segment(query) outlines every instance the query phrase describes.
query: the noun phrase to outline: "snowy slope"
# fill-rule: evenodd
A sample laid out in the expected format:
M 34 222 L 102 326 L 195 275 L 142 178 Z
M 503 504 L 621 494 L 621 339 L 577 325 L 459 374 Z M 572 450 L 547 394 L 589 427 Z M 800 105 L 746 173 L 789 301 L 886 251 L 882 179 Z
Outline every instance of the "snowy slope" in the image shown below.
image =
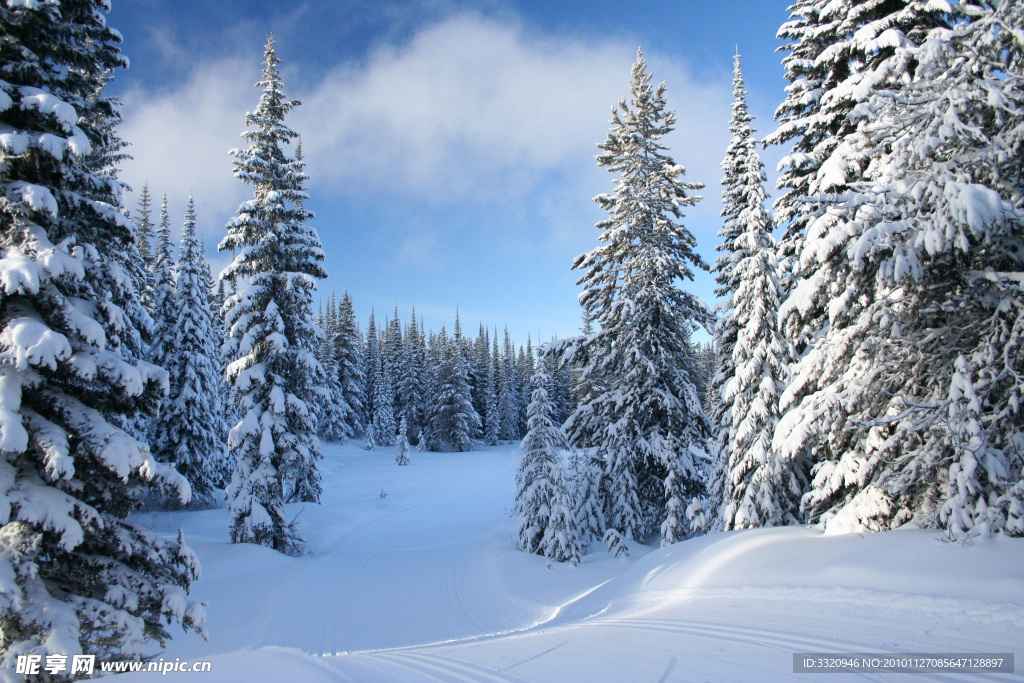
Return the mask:
M 547 571 L 543 559 L 514 551 L 513 482 L 516 452 L 509 446 L 459 454 L 414 453 L 411 467 L 395 467 L 391 448 L 369 453 L 354 446 L 325 447 L 323 506 L 288 506 L 308 544 L 308 555 L 291 559 L 262 547 L 228 544 L 226 510 L 140 514 L 141 523 L 171 535 L 181 525 L 203 564 L 203 578 L 195 584 L 196 597 L 209 601 L 209 641 L 179 633 L 161 656 L 166 660 L 213 660 L 213 673 L 168 675 L 168 680 L 250 681 L 565 681 L 774 680 L 792 677 L 792 652 L 1024 652 L 1024 542 L 1002 538 L 963 545 L 944 542 L 936 533 L 908 529 L 876 535 L 825 536 L 813 528 L 785 528 L 715 534 L 660 550 L 634 545 L 630 560 L 614 560 L 598 548 L 579 567 L 557 566 Z M 151 672 L 121 676 L 119 680 L 153 680 Z M 860 674 L 870 680 L 893 680 L 892 674 Z M 929 680 L 971 680 L 950 674 Z M 986 675 L 984 680 L 1003 680 L 1014 676 Z

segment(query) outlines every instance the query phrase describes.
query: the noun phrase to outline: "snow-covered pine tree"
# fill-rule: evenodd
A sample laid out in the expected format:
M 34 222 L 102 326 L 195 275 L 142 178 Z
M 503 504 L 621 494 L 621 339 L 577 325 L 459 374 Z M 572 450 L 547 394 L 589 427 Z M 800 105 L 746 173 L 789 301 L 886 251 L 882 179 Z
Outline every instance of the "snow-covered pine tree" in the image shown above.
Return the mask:
M 723 226 L 718 234 L 723 240 L 718 249 L 721 253 L 715 267 L 721 314 L 715 329 L 715 346 L 720 349 L 721 363 L 712 381 L 712 392 L 719 398 L 714 417 L 718 428 L 717 460 L 710 496 L 712 511 L 717 514 L 719 528 L 724 530 L 795 523 L 800 520 L 800 502 L 807 480 L 803 462 L 782 460 L 770 445 L 779 417 L 779 397 L 784 388 L 789 346 L 778 330 L 777 317 L 781 296 L 771 217 L 766 209 L 765 176 L 751 128 L 752 117 L 748 112 L 739 54 L 734 59 L 734 102 L 730 130 L 733 136 L 723 161 Z
M 403 466 L 410 464 L 409 453 L 409 442 L 407 436 L 407 422 L 404 415 L 401 419 L 398 434 L 396 438 L 396 465 Z
M 703 456 L 712 427 L 703 413 L 693 382 L 696 369 L 689 336 L 697 324 L 710 324 L 711 314 L 698 298 L 677 288 L 677 281 L 692 280 L 691 267 L 708 268 L 696 252 L 694 236 L 678 221 L 683 207 L 691 206 L 701 198 L 687 194 L 703 186 L 699 183 L 682 183 L 683 168 L 666 155 L 661 140 L 672 128 L 676 116 L 665 108 L 665 84 L 653 88 L 640 51 L 632 70 L 630 102 L 623 98 L 613 110 L 612 128 L 597 158 L 599 164 L 618 174 L 615 193 L 595 198 L 610 217 L 599 222 L 601 246 L 576 258 L 572 268 L 585 271 L 578 281 L 585 288 L 579 299 L 600 329 L 592 334 L 551 344 L 554 352 L 562 354 L 564 363 L 583 362 L 586 372 L 599 369 L 607 384 L 601 393 L 592 394 L 570 417 L 565 427 L 576 445 L 595 444 L 606 465 L 608 525 L 628 539 L 642 539 L 666 520 L 666 510 L 687 505 L 690 497 L 704 493 Z M 667 530 L 662 526 L 663 538 L 685 536 L 684 528 Z
M 472 360 L 474 383 L 472 387 L 474 408 L 481 417 L 484 431 L 486 433 L 487 395 L 488 379 L 490 368 L 490 342 L 488 333 L 481 320 L 479 325 L 478 334 L 473 343 L 473 355 Z
M 418 445 L 422 438 L 422 432 L 425 421 L 424 397 L 425 352 L 422 334 L 419 329 L 414 308 L 413 307 L 410 323 L 403 338 L 403 356 L 405 360 L 402 367 L 402 374 L 398 386 L 398 392 L 403 398 L 403 406 L 401 416 L 407 426 L 407 436 Z
M 239 287 L 225 305 L 229 335 L 225 347 L 232 361 L 227 370 L 243 419 L 230 431 L 229 446 L 237 462 L 228 491 L 232 542 L 256 542 L 284 552 L 296 552 L 299 541 L 292 526 L 284 519 L 282 506 L 286 498 L 317 501 L 321 490 L 317 461 L 321 457 L 315 417 L 309 403 L 322 380 L 322 370 L 311 349 L 317 330 L 312 314 L 312 294 L 318 278 L 327 277 L 319 263 L 324 257 L 317 232 L 305 222 L 313 216 L 300 205 L 308 196 L 302 189 L 305 178 L 300 165 L 284 149 L 297 135 L 284 124 L 285 115 L 299 103 L 284 97 L 273 36 L 266 44 L 261 98 L 255 112 L 246 115 L 248 148 L 233 151 L 236 177 L 253 186 L 253 199 L 242 203 L 219 247 L 236 255 L 220 276 Z
M 377 382 L 381 367 L 379 340 L 375 318 L 375 311 L 371 308 L 363 352 L 363 368 L 365 412 L 364 422 L 367 426 L 375 422 L 375 410 L 374 401 Z
M 584 549 L 593 541 L 603 539 L 606 530 L 601 485 L 603 470 L 601 461 L 573 449 L 569 459 L 568 488 L 572 495 L 573 514 L 576 521 L 577 533 L 582 548 Z
M 326 440 L 343 442 L 352 434 L 349 428 L 348 413 L 350 409 L 345 403 L 341 383 L 337 356 L 335 350 L 334 339 L 337 335 L 337 309 L 332 295 L 327 307 L 327 312 L 318 323 L 324 332 L 315 345 L 317 357 L 324 371 L 324 384 L 318 407 L 319 413 L 318 420 L 320 433 Z
M 164 399 L 154 425 L 152 445 L 154 457 L 174 467 L 188 479 L 193 491 L 192 502 L 206 506 L 214 501 L 215 488 L 222 479 L 226 432 L 220 393 L 219 320 L 215 324 L 209 302 L 209 292 L 203 268 L 205 259 L 200 249 L 196 233 L 196 215 L 193 197 L 189 196 L 183 227 L 173 299 L 175 306 L 175 338 L 164 361 L 169 375 L 169 393 Z
M 397 428 L 395 423 L 393 403 L 394 397 L 394 384 L 391 373 L 392 369 L 391 364 L 386 364 L 382 354 L 380 361 L 380 366 L 377 370 L 373 396 L 374 411 L 373 422 L 376 442 L 385 446 L 392 446 Z
M 404 408 L 404 400 L 398 391 L 400 381 L 404 373 L 404 348 L 401 325 L 397 304 L 395 305 L 393 318 L 387 319 L 382 335 L 381 350 L 382 362 L 390 379 L 390 385 L 392 412 L 392 420 L 394 428 L 394 433 L 397 433 L 398 424 Z
M 149 353 L 150 362 L 166 368 L 167 360 L 174 352 L 173 345 L 177 334 L 175 317 L 177 310 L 174 293 L 174 260 L 171 253 L 170 224 L 167 197 L 165 193 L 161 200 L 160 223 L 156 232 L 156 242 L 152 263 L 153 330 Z
M 339 381 L 344 403 L 350 410 L 346 416 L 347 431 L 351 436 L 363 430 L 366 403 L 362 353 L 363 341 L 356 320 L 351 297 L 346 290 L 337 306 L 336 323 L 336 330 L 333 338 L 338 367 Z
M 552 420 L 559 425 L 563 424 L 574 409 L 572 401 L 572 378 L 570 368 L 566 365 L 559 363 L 557 356 L 549 355 L 544 356 L 542 361 L 551 378 L 550 399 L 552 406 Z M 538 348 L 538 354 L 541 354 L 543 346 Z
M 230 390 L 225 377 L 225 365 L 222 347 L 224 338 L 222 309 L 224 288 L 223 281 L 214 279 L 209 261 L 205 257 L 206 249 L 204 240 L 199 239 L 198 253 L 202 256 L 201 265 L 203 286 L 208 293 L 211 324 L 211 341 L 217 368 L 215 377 L 221 412 L 219 459 L 214 463 L 216 477 L 215 484 L 218 488 L 226 489 L 233 469 L 234 463 L 227 450 L 228 431 L 237 421 Z
M 432 347 L 436 355 L 436 362 L 433 366 L 433 391 L 432 406 L 427 431 L 427 446 L 434 451 L 450 451 L 461 452 L 470 450 L 475 446 L 474 436 L 480 429 L 480 420 L 472 406 L 471 395 L 465 366 L 457 346 L 447 335 L 443 326 Z
M 790 19 L 779 28 L 778 39 L 790 41 L 782 48 L 790 53 L 783 59 L 788 85 L 786 98 L 775 113 L 780 127 L 765 138 L 765 145 L 793 144 L 791 153 L 780 162 L 777 188 L 784 191 L 774 202 L 776 224 L 784 229 L 779 245 L 783 291 L 790 292 L 795 284 L 790 282 L 803 268 L 801 261 L 804 240 L 811 225 L 820 220 L 815 232 L 821 235 L 832 223 L 826 213 L 833 196 L 846 190 L 850 182 L 859 178 L 868 160 L 847 144 L 857 125 L 849 117 L 856 104 L 885 83 L 899 82 L 913 65 L 888 61 L 896 49 L 909 43 L 918 44 L 932 27 L 947 26 L 962 13 L 959 3 L 933 2 L 929 0 L 798 0 L 790 7 Z M 803 314 L 822 320 L 823 302 Z M 800 353 L 810 338 L 790 336 Z M 821 293 L 824 300 L 842 292 Z M 811 273 L 798 276 L 802 280 L 814 277 Z
M 142 256 L 148 263 L 152 255 L 155 225 L 152 219 L 152 200 L 147 181 L 140 192 L 137 210 L 138 217 L 136 221 L 138 246 Z
M 473 405 L 473 395 L 474 387 L 479 381 L 474 369 L 474 351 L 469 339 L 463 335 L 458 308 L 456 307 L 454 330 L 451 342 L 457 351 L 461 368 L 460 372 L 466 379 L 469 389 L 470 404 L 476 416 L 474 423 L 476 427 L 470 433 L 470 438 L 474 440 L 482 434 L 483 418 Z
M 498 408 L 501 440 L 519 440 L 524 435 L 519 430 L 519 413 L 520 393 L 515 368 L 514 346 L 509 335 L 507 327 L 505 327 L 500 368 L 501 372 L 499 379 L 498 398 Z
M 492 340 L 492 350 L 490 355 L 486 386 L 486 399 L 484 440 L 487 445 L 495 446 L 499 445 L 501 436 L 501 420 L 498 400 L 500 376 L 500 362 L 497 343 L 497 329 Z
M 893 49 L 876 48 L 869 61 L 879 73 L 905 76 L 877 80 L 849 118 L 858 127 L 848 146 L 871 163 L 808 233 L 801 257 L 802 278 L 782 310 L 792 338 L 814 339 L 795 367 L 793 385 L 783 398 L 788 407 L 776 433 L 775 446 L 788 455 L 809 450 L 817 455 L 810 492 L 804 497 L 805 512 L 834 531 L 888 529 L 908 521 L 945 528 L 952 536 L 999 530 L 1018 535 L 1024 533 L 1024 422 L 1019 408 L 1022 391 L 1022 245 L 1024 234 L 1019 160 L 1024 149 L 1024 90 L 1021 63 L 1022 11 L 1018 3 L 956 5 L 947 12 L 948 25 L 933 19 L 925 3 L 907 4 L 920 15 L 921 26 L 889 39 Z M 805 314 L 821 292 L 842 292 L 830 300 L 822 324 Z
M 579 362 L 561 364 L 570 368 L 572 375 L 572 402 L 574 410 L 602 391 L 603 387 L 599 369 L 592 366 L 586 366 Z M 581 337 L 589 337 L 593 332 L 593 322 L 590 312 L 584 307 L 581 314 L 582 322 L 580 329 Z M 579 440 L 580 437 L 574 437 L 573 445 L 578 448 L 596 445 L 591 443 L 585 443 Z
M 533 374 L 536 370 L 531 338 L 529 334 L 525 351 L 521 346 L 516 365 L 516 374 L 519 390 L 519 432 L 524 435 L 527 430 L 527 415 L 532 393 L 531 387 Z
M 529 428 L 520 445 L 522 453 L 517 470 L 516 510 L 520 519 L 517 545 L 520 550 L 543 555 L 554 561 L 578 563 L 581 552 L 581 546 L 566 486 L 565 475 L 559 451 L 566 446 L 562 432 L 550 421 L 551 411 L 547 390 L 550 380 L 543 367 L 533 374 L 531 383 L 533 387 L 529 409 Z
M 120 429 L 141 411 L 152 413 L 166 387 L 166 372 L 138 359 L 139 331 L 131 311 L 141 309 L 133 279 L 120 264 L 135 246 L 134 226 L 121 212 L 122 187 L 113 169 L 100 167 L 110 157 L 91 153 L 109 142 L 105 137 L 119 121 L 117 110 L 101 90 L 112 70 L 127 65 L 117 47 L 121 37 L 106 25 L 107 4 L 99 0 L 69 0 L 59 3 L 3 3 L 0 7 L 0 124 L 6 132 L 0 150 L 0 255 L 6 264 L 0 294 L 0 472 L 0 574 L 6 577 L 0 596 L 0 679 L 23 680 L 14 670 L 17 656 L 94 654 L 104 659 L 141 657 L 148 640 L 164 644 L 169 637 L 166 624 L 175 621 L 190 629 L 203 630 L 204 607 L 186 598 L 192 580 L 198 576 L 198 561 L 182 540 L 166 541 L 127 520 L 142 484 L 165 485 L 187 502 L 190 490 L 184 478 L 152 457 L 147 446 Z

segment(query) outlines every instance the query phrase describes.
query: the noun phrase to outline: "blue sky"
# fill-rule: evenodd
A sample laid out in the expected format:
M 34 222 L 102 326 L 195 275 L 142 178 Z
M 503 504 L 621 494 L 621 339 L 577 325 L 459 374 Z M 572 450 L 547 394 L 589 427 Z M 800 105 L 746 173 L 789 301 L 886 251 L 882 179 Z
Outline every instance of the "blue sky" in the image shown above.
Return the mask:
M 320 293 L 350 291 L 363 327 L 372 307 L 381 319 L 397 305 L 404 321 L 413 305 L 429 327 L 450 326 L 457 305 L 465 327 L 474 335 L 478 324 L 508 326 L 517 342 L 574 335 L 580 323 L 573 257 L 598 245 L 595 222 L 604 216 L 591 198 L 612 189 L 612 175 L 595 165 L 596 144 L 605 138 L 612 104 L 628 93 L 629 71 L 640 45 L 656 81 L 666 81 L 668 105 L 678 113 L 677 129 L 667 140 L 674 160 L 687 168 L 686 180 L 704 182 L 703 201 L 688 211 L 684 223 L 696 236 L 702 256 L 713 264 L 719 224 L 721 160 L 728 142 L 732 57 L 738 45 L 758 135 L 773 130 L 772 115 L 786 87 L 775 33 L 787 17 L 788 0 L 523 2 L 427 0 L 409 2 L 329 0 L 283 3 L 266 0 L 114 0 L 108 23 L 122 33 L 131 68 L 116 74 L 110 91 L 124 100 L 122 136 L 133 146 L 122 176 L 137 192 L 147 180 L 153 193 L 168 193 L 172 224 L 179 227 L 189 191 L 195 195 L 201 231 L 216 271 L 227 262 L 215 249 L 227 220 L 251 190 L 232 176 L 229 149 L 240 146 L 245 114 L 257 104 L 262 53 L 267 33 L 275 33 L 287 94 L 303 101 L 287 121 L 303 135 L 312 208 L 328 259 Z M 713 276 L 702 272 L 685 287 L 713 304 Z M 771 186 L 781 149 L 764 153 Z

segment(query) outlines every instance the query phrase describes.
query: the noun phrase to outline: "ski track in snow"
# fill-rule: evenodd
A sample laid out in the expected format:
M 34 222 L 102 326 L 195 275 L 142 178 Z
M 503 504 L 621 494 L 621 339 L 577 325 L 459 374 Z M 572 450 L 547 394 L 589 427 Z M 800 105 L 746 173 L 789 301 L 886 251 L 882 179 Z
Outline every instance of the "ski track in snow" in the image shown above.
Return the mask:
M 506 512 L 513 506 L 515 455 L 510 445 L 461 454 L 415 453 L 411 467 L 394 467 L 390 448 L 368 453 L 355 446 L 325 445 L 323 505 L 287 506 L 308 544 L 308 555 L 289 559 L 267 549 L 227 543 L 227 510 L 139 514 L 139 522 L 172 536 L 181 525 L 203 564 L 203 577 L 195 585 L 196 598 L 209 601 L 211 642 L 178 633 L 162 657 L 213 661 L 213 671 L 202 680 L 391 682 L 440 681 L 596 681 L 791 680 L 793 654 L 799 652 L 1010 652 L 1024 643 L 1024 541 L 1005 539 L 966 546 L 936 542 L 936 535 L 921 531 L 830 538 L 805 527 L 715 534 L 660 550 L 632 544 L 630 560 L 613 560 L 596 544 L 580 566 L 545 568 L 545 559 L 515 551 L 515 522 Z M 976 680 L 977 674 L 844 674 L 862 681 Z M 1020 675 L 986 674 L 985 681 L 1021 680 Z M 121 675 L 125 681 L 152 681 L 152 673 Z M 836 681 L 836 676 L 799 674 L 800 680 Z M 197 681 L 195 674 L 170 674 L 166 680 Z

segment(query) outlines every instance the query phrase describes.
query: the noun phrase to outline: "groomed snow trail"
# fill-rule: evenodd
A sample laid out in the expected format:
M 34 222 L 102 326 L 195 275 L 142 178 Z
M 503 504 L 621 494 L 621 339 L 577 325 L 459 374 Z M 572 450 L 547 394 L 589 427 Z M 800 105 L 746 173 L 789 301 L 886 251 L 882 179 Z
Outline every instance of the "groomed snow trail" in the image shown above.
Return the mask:
M 213 660 L 213 673 L 168 675 L 167 680 L 240 681 L 549 681 L 836 680 L 834 675 L 792 674 L 792 653 L 888 652 L 897 653 L 1024 652 L 1024 541 L 1000 538 L 965 545 L 946 543 L 935 533 L 911 529 L 872 535 L 823 536 L 819 530 L 800 527 L 715 534 L 659 550 L 633 544 L 630 560 L 614 560 L 596 546 L 580 567 L 545 568 L 544 559 L 515 551 L 512 508 L 517 450 L 507 446 L 460 454 L 414 453 L 411 467 L 395 467 L 391 448 L 368 453 L 354 446 L 325 448 L 323 506 L 288 506 L 308 544 L 308 555 L 289 559 L 267 549 L 227 543 L 225 510 L 140 514 L 140 522 L 170 535 L 181 525 L 203 564 L 204 577 L 195 584 L 195 595 L 210 602 L 210 642 L 177 634 L 163 660 Z M 845 674 L 860 680 L 922 680 L 921 675 Z M 977 675 L 931 674 L 927 680 L 977 680 Z M 985 680 L 1021 680 L 1020 676 L 987 674 Z M 152 674 L 125 675 L 124 680 L 152 680 Z

